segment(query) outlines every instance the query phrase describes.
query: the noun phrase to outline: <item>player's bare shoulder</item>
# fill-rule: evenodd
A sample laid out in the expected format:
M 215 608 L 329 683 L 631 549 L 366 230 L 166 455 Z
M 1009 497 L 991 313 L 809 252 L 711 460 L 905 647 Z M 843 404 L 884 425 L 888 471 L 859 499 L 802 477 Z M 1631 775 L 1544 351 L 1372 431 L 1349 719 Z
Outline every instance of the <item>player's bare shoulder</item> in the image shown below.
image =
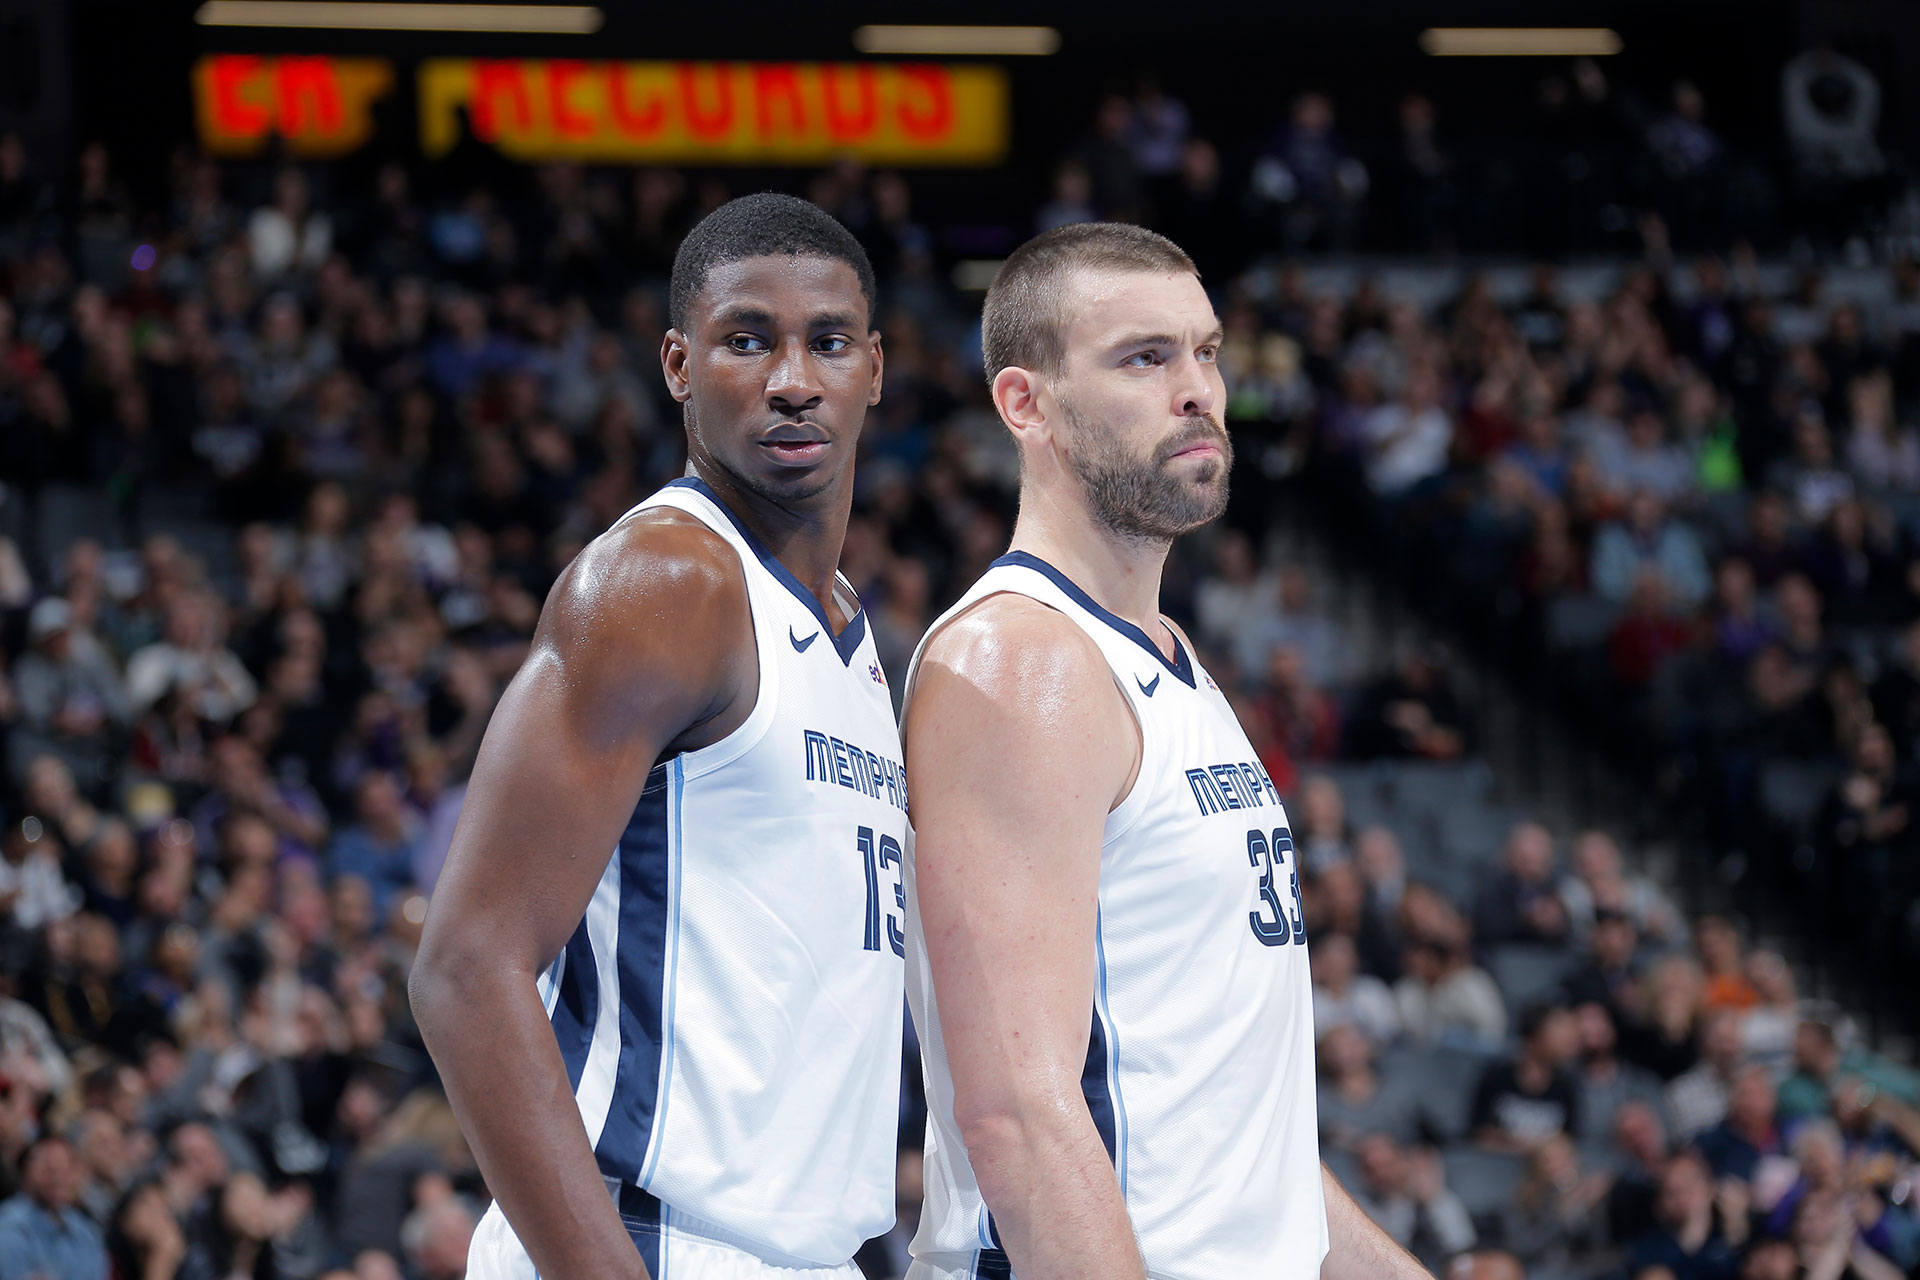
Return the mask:
M 742 700 L 750 709 L 757 673 L 749 599 L 741 559 L 727 540 L 693 515 L 668 507 L 631 513 L 587 545 L 562 574 L 546 600 L 530 661 L 563 667 L 568 684 L 610 712 L 635 700 L 676 702 L 687 726 L 706 722 Z
M 1118 779 L 1131 778 L 1138 754 L 1138 729 L 1099 646 L 1080 627 L 1053 607 L 1011 591 L 987 597 L 949 621 L 927 644 L 916 674 L 904 728 L 910 770 L 917 743 L 951 743 L 964 736 L 998 743 L 1003 750 L 1051 745 L 1055 752 L 1073 752 L 1081 765 L 1095 768 L 1110 762 Z

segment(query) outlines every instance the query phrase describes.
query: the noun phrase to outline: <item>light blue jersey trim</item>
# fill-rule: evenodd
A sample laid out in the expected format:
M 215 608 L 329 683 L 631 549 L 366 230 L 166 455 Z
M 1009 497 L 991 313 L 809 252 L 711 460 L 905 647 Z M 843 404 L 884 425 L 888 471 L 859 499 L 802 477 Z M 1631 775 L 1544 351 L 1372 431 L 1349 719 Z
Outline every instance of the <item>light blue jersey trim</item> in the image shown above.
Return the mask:
M 675 998 L 681 907 L 684 780 L 682 759 L 676 756 L 667 765 L 667 776 L 669 789 L 668 818 L 669 845 L 667 894 L 669 907 L 662 1021 L 663 1042 L 657 1099 L 646 1158 L 637 1180 L 638 1186 L 649 1190 L 651 1177 L 657 1169 L 664 1136 L 675 1050 Z M 662 1262 L 664 1267 L 665 1233 L 662 1228 Z
M 1124 1202 L 1128 1180 L 1127 1141 L 1128 1129 L 1125 1106 L 1119 1083 L 1119 1061 L 1121 1049 L 1119 1045 L 1109 1002 L 1107 964 L 1104 952 L 1103 921 L 1097 911 L 1096 926 L 1097 986 L 1095 999 L 1096 1007 L 1105 1031 L 1108 1052 L 1107 1079 L 1115 1116 L 1116 1127 L 1114 1160 L 1117 1177 Z

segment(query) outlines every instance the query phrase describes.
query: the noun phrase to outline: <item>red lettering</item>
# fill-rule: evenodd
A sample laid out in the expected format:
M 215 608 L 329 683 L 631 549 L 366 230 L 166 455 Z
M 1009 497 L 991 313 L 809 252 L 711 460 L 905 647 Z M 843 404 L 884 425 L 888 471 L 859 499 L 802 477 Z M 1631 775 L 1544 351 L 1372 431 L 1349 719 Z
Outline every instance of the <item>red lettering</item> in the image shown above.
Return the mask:
M 637 109 L 628 97 L 628 84 L 622 63 L 610 62 L 606 64 L 607 92 L 613 120 L 622 134 L 630 138 L 647 138 L 659 133 L 665 118 L 665 102 L 659 94 L 650 95 Z
M 758 130 L 762 139 L 771 137 L 775 131 L 775 107 L 783 102 L 788 131 L 803 136 L 807 129 L 807 116 L 797 68 L 791 64 L 759 64 L 753 68 Z
M 875 70 L 870 66 L 847 67 L 830 65 L 821 69 L 827 131 L 834 142 L 843 143 L 866 138 L 872 134 L 877 123 L 878 105 Z M 850 110 L 843 102 L 841 96 L 843 75 L 853 80 L 854 104 Z
M 574 82 L 586 74 L 588 64 L 575 60 L 553 60 L 546 63 L 549 113 L 553 128 L 559 136 L 572 139 L 591 138 L 596 130 L 596 122 L 593 117 L 575 110 L 568 101 L 568 93 Z
M 308 132 L 329 136 L 340 132 L 344 117 L 339 83 L 331 62 L 323 57 L 283 57 L 277 62 L 276 75 L 279 132 L 284 136 L 293 137 Z
M 261 67 L 262 59 L 251 55 L 222 55 L 211 58 L 211 91 L 213 123 L 219 132 L 232 136 L 255 137 L 264 135 L 270 127 L 270 117 L 266 107 L 241 97 L 241 90 L 255 78 Z
M 904 92 L 897 106 L 898 118 L 903 132 L 916 142 L 937 140 L 951 130 L 954 117 L 951 82 L 943 69 L 933 66 L 911 65 L 900 68 L 903 88 L 918 87 L 924 95 L 924 102 L 918 107 Z
M 531 127 L 531 108 L 528 90 L 521 65 L 512 61 L 482 60 L 474 62 L 474 88 L 471 111 L 474 134 L 483 141 L 493 142 L 501 138 L 503 122 L 507 131 L 524 132 Z M 510 121 L 502 121 L 502 104 L 513 113 Z
M 734 127 L 734 109 L 732 79 L 729 68 L 710 64 L 678 64 L 677 71 L 685 127 L 690 136 L 701 141 L 713 142 L 725 139 Z M 702 103 L 698 80 L 704 70 L 711 94 L 715 100 L 710 108 Z

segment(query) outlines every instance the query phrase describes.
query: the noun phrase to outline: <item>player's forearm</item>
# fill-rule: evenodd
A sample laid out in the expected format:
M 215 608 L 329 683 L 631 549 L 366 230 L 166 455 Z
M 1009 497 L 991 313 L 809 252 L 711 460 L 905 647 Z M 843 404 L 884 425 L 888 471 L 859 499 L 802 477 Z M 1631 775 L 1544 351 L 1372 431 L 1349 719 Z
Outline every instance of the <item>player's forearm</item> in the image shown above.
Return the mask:
M 1083 1104 L 1075 1097 L 1056 1106 L 1001 1110 L 965 1121 L 962 1132 L 968 1155 L 1012 1270 L 1022 1280 L 1077 1280 L 1088 1275 L 1114 1280 L 1144 1280 L 1145 1271 L 1111 1161 Z
M 1432 1280 L 1430 1274 L 1365 1213 L 1323 1165 L 1323 1187 L 1329 1231 L 1329 1251 L 1321 1269 L 1322 1280 Z
M 568 1085 L 566 1071 L 531 978 L 477 958 L 422 955 L 409 986 L 416 1021 L 487 1182 L 540 1274 L 606 1280 L 648 1280 L 646 1268 L 626 1231 L 596 1163 Z

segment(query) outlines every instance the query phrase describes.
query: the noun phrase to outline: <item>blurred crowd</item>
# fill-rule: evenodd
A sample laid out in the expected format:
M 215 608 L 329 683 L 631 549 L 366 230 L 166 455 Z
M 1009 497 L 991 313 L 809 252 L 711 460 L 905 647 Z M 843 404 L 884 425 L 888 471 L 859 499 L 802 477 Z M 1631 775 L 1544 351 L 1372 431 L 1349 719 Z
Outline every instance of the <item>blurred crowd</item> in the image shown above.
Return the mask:
M 684 464 L 681 428 L 658 372 L 665 278 L 680 234 L 733 192 L 717 177 L 549 166 L 431 192 L 401 163 L 365 172 L 220 164 L 181 150 L 165 201 L 137 202 L 98 143 L 64 176 L 8 135 L 0 149 L 0 1276 L 457 1278 L 485 1191 L 408 1016 L 405 977 L 481 734 L 558 572 L 585 543 Z M 1701 258 L 1683 297 L 1663 216 L 1641 227 L 1653 256 L 1600 298 L 1565 298 L 1546 267 L 1525 299 L 1497 299 L 1482 280 L 1427 311 L 1371 287 L 1323 297 L 1263 252 L 1338 242 L 1338 192 L 1368 179 L 1336 143 L 1328 100 L 1304 97 L 1230 209 L 1208 197 L 1220 167 L 1176 100 L 1153 89 L 1107 102 L 1036 221 L 1147 216 L 1196 251 L 1222 312 L 1240 472 L 1227 522 L 1175 550 L 1164 598 L 1199 640 L 1293 811 L 1314 938 L 1325 1145 L 1367 1207 L 1425 1257 L 1472 1275 L 1786 1276 L 1894 1276 L 1920 1259 L 1909 1194 L 1920 1133 L 1912 1074 L 1864 1053 L 1844 1012 L 1799 1001 L 1788 967 L 1719 918 L 1691 922 L 1598 831 L 1568 841 L 1529 821 L 1501 828 L 1430 877 L 1431 814 L 1382 798 L 1376 822 L 1353 822 L 1357 786 L 1473 771 L 1482 733 L 1441 652 L 1411 648 L 1386 669 L 1358 668 L 1313 576 L 1268 554 L 1274 506 L 1320 484 L 1395 564 L 1545 644 L 1590 604 L 1619 712 L 1718 744 L 1726 816 L 1750 806 L 1755 752 L 1843 752 L 1820 864 L 1864 912 L 1914 893 L 1906 776 L 1920 722 L 1920 632 L 1872 671 L 1837 636 L 1920 617 L 1912 500 L 1920 490 L 1920 274 L 1897 264 L 1890 307 L 1829 304 L 1817 273 L 1772 299 L 1745 257 Z M 837 163 L 805 189 L 857 233 L 880 270 L 888 385 L 868 421 L 843 569 L 862 595 L 883 661 L 900 670 L 928 621 L 1006 546 L 1017 464 L 980 385 L 976 310 L 905 178 Z M 862 1255 L 870 1275 L 898 1275 L 918 1202 L 917 1070 L 905 1055 L 900 1228 Z M 1666 692 L 1685 670 L 1722 684 L 1717 703 Z M 1690 153 L 1681 99 L 1663 144 Z

